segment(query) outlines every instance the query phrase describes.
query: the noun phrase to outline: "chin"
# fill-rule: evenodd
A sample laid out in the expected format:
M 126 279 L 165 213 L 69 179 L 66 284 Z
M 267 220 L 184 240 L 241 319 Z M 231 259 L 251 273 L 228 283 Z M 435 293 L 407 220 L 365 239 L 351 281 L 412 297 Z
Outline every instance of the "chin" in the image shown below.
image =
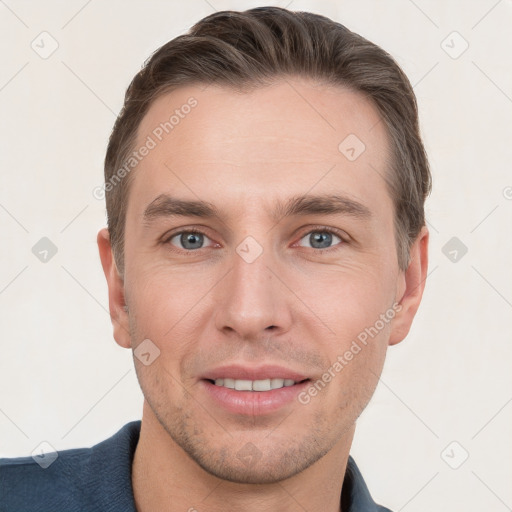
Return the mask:
M 217 478 L 234 483 L 260 485 L 280 482 L 290 478 L 302 472 L 322 457 L 325 453 L 303 453 L 296 447 L 291 453 L 276 449 L 272 450 L 272 455 L 269 459 L 263 454 L 258 458 L 255 447 L 252 460 L 248 455 L 247 445 L 234 454 L 231 449 L 212 450 L 207 453 L 189 453 L 189 455 L 204 471 Z
M 313 429 L 302 435 L 287 435 L 283 438 L 283 433 L 272 432 L 265 437 L 251 432 L 240 433 L 235 431 L 230 437 L 226 432 L 225 438 L 204 438 L 204 430 L 195 427 L 186 421 L 167 424 L 165 429 L 176 444 L 180 446 L 195 463 L 210 475 L 226 481 L 242 484 L 266 484 L 280 482 L 302 472 L 324 456 L 335 445 L 335 440 Z

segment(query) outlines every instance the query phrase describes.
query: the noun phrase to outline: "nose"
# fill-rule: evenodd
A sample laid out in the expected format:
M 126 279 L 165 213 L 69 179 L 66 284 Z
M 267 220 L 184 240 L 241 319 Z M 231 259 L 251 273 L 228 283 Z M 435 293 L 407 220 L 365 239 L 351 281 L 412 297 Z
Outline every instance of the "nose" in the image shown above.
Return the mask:
M 215 323 L 217 328 L 225 333 L 236 333 L 239 338 L 249 341 L 254 341 L 268 334 L 278 335 L 289 330 L 291 324 L 290 293 L 283 283 L 284 279 L 279 277 L 279 267 L 264 250 L 261 255 L 252 262 L 248 262 L 236 252 L 233 253 L 231 270 L 224 279 L 217 296 L 216 313 Z

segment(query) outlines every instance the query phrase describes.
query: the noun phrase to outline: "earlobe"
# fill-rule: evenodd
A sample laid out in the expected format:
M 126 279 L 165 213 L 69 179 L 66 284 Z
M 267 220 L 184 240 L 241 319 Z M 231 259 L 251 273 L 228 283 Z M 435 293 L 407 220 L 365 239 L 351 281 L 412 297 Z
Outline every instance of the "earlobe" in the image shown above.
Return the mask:
M 113 326 L 113 332 L 116 342 L 121 346 L 127 348 L 131 348 L 131 342 L 129 332 L 129 321 L 125 298 L 124 281 L 118 271 L 113 254 L 108 230 L 104 228 L 99 231 L 97 236 L 97 240 L 100 258 L 103 269 L 107 282 L 108 287 L 109 309 L 111 319 Z
M 407 336 L 421 301 L 426 281 L 428 266 L 428 249 L 429 233 L 427 227 L 424 226 L 412 246 L 410 252 L 410 262 L 408 268 L 401 275 L 401 288 L 395 302 L 400 304 L 401 308 L 391 324 L 391 332 L 389 340 L 389 345 L 397 344 Z

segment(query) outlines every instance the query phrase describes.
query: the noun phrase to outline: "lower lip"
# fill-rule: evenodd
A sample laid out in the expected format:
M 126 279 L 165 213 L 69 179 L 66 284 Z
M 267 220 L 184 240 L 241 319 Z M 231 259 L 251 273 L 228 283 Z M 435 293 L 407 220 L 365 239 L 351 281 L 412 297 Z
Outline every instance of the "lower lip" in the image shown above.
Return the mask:
M 201 384 L 214 400 L 218 404 L 231 413 L 242 415 L 253 416 L 268 414 L 276 411 L 295 400 L 298 394 L 309 384 L 309 380 L 289 386 L 267 391 L 238 391 L 222 386 L 218 386 L 207 380 L 201 380 Z

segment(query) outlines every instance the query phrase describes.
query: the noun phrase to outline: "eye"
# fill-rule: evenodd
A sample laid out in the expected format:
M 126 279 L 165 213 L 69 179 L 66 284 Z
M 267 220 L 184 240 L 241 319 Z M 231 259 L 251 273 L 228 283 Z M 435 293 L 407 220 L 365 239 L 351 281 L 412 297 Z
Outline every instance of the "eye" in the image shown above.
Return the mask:
M 176 233 L 169 237 L 166 242 L 178 247 L 178 248 L 183 250 L 190 251 L 197 250 L 203 248 L 205 240 L 210 240 L 205 234 L 197 230 L 189 229 L 189 230 Z
M 299 246 L 308 247 L 322 252 L 326 252 L 330 250 L 337 250 L 336 246 L 346 241 L 334 229 L 320 228 L 309 232 L 300 239 Z M 203 232 L 192 228 L 187 230 L 172 234 L 163 243 L 169 243 L 181 250 L 190 252 L 204 248 L 206 239 L 212 242 Z
M 300 240 L 305 240 L 311 245 L 305 245 L 305 247 L 309 247 L 313 249 L 321 250 L 324 249 L 324 250 L 335 249 L 335 246 L 332 245 L 337 238 L 339 242 L 344 242 L 340 235 L 336 234 L 335 230 L 327 229 L 317 229 L 310 232 Z M 299 245 L 304 246 L 300 242 Z

